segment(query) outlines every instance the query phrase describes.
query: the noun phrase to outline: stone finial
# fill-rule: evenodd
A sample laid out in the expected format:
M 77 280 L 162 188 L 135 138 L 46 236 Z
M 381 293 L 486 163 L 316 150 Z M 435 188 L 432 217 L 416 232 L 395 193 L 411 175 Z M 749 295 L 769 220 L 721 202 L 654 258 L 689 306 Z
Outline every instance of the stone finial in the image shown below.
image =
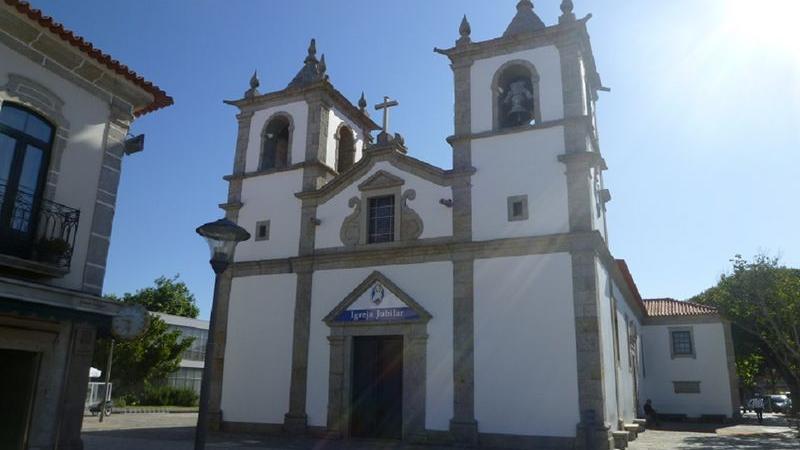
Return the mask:
M 534 6 L 531 0 L 520 0 L 516 7 L 517 12 L 511 23 L 509 25 L 503 36 L 506 37 L 513 35 L 537 31 L 546 27 L 546 26 L 534 11 Z
M 308 50 L 308 54 L 305 62 L 308 63 L 310 59 L 316 62 L 316 42 L 315 38 L 312 38 L 309 45 Z
M 465 14 L 460 24 L 459 29 L 460 38 L 456 42 L 457 45 L 467 44 L 471 42 L 470 36 L 471 32 L 471 26 Z
M 325 60 L 325 56 L 326 55 L 322 54 L 318 66 L 318 70 L 320 74 L 321 75 L 325 75 L 327 68 Z
M 251 98 L 259 95 L 258 87 L 260 86 L 260 82 L 258 78 L 257 71 L 256 69 L 251 77 L 249 82 L 250 88 L 245 93 L 245 98 Z
M 322 80 L 326 80 L 327 76 L 325 73 L 327 69 L 324 56 L 322 54 L 322 59 L 318 60 L 316 56 L 317 51 L 315 39 L 311 39 L 308 49 L 308 53 L 304 61 L 303 67 L 299 70 L 297 74 L 289 84 L 288 87 L 303 87 Z
M 256 89 L 260 86 L 260 82 L 258 78 L 257 71 L 256 69 L 253 74 L 250 80 L 250 88 L 252 89 Z
M 563 0 L 560 7 L 562 14 L 559 18 L 559 23 L 573 22 L 576 18 L 573 12 L 574 8 L 574 4 L 572 0 Z
M 358 102 L 358 106 L 360 110 L 363 114 L 367 112 L 367 103 L 364 92 L 362 90 L 361 96 Z

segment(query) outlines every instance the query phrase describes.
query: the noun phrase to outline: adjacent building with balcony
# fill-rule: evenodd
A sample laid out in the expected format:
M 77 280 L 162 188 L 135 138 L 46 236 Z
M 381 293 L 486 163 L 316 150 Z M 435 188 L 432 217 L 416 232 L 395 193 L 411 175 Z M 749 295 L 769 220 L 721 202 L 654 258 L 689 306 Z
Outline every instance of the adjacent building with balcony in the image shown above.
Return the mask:
M 97 336 L 109 333 L 111 321 L 120 305 L 101 298 L 123 156 L 136 150 L 127 136 L 134 118 L 172 104 L 172 99 L 157 87 L 22 0 L 1 0 L 0 9 L 0 368 L 0 449 L 82 449 L 80 433 L 89 368 Z

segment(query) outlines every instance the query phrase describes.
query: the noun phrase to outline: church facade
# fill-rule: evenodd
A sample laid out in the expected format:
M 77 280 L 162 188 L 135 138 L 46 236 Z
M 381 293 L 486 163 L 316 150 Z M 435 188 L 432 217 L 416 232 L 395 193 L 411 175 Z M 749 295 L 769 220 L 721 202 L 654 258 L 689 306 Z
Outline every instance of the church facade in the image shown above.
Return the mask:
M 454 74 L 455 102 L 452 169 L 442 169 L 409 156 L 402 137 L 373 122 L 364 99 L 353 105 L 327 79 L 324 55 L 318 59 L 314 40 L 299 73 L 284 90 L 262 94 L 255 74 L 243 98 L 227 102 L 238 108 L 239 130 L 225 211 L 227 217 L 252 232 L 253 239 L 239 245 L 236 260 L 219 287 L 217 347 L 207 360 L 212 369 L 211 425 L 230 431 L 316 433 L 331 437 L 372 437 L 491 446 L 551 448 L 610 448 L 630 431 L 650 388 L 676 414 L 733 416 L 738 402 L 727 323 L 710 309 L 652 318 L 625 264 L 611 255 L 606 240 L 606 205 L 611 197 L 602 180 L 606 165 L 599 148 L 595 107 L 601 85 L 584 19 L 575 17 L 571 1 L 563 1 L 558 25 L 545 26 L 529 0 L 521 0 L 511 24 L 500 38 L 474 43 L 465 17 L 453 48 L 435 50 L 448 59 Z M 696 379 L 692 371 L 707 373 L 702 354 L 713 354 L 717 390 L 671 400 Z M 714 323 L 712 343 L 700 350 L 692 327 Z M 649 361 L 661 368 L 647 379 Z M 649 328 L 657 343 L 649 349 Z M 672 376 L 666 368 L 679 365 Z

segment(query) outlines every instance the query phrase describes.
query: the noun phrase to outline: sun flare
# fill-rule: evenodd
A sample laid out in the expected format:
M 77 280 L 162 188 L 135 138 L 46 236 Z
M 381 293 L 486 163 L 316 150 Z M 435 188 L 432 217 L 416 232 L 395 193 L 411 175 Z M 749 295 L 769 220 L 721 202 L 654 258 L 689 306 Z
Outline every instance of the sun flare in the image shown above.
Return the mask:
M 740 45 L 747 47 L 757 47 L 765 50 L 782 52 L 792 56 L 799 65 L 800 63 L 800 18 L 800 0 L 723 0 L 723 26 L 727 35 L 735 38 Z

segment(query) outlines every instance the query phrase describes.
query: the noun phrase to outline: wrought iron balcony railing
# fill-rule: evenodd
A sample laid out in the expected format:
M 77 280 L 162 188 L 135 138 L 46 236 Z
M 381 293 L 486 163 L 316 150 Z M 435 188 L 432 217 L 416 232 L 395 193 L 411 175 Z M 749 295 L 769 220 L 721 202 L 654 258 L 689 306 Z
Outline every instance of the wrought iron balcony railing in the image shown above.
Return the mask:
M 80 211 L 21 191 L 17 192 L 13 199 L 6 198 L 6 187 L 0 183 L 0 253 L 46 264 L 65 270 L 69 270 L 79 223 Z

